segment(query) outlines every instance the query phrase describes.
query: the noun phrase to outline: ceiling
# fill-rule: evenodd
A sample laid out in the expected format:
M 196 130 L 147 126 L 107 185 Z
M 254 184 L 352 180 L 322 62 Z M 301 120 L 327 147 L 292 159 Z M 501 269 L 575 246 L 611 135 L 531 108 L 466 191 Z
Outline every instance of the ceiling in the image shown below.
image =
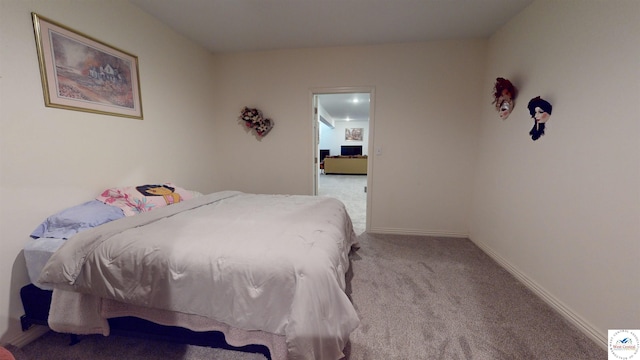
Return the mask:
M 348 121 L 369 121 L 370 99 L 370 93 L 341 93 L 339 94 L 323 94 L 318 96 L 319 100 L 318 103 L 331 117 L 335 122 Z
M 382 44 L 386 43 L 417 42 L 444 39 L 483 38 L 489 37 L 512 17 L 530 4 L 534 0 L 128 0 L 188 38 L 200 44 L 213 53 L 221 53 L 299 48 Z
M 132 3 L 186 37 L 199 44 L 212 53 L 217 54 L 300 48 L 371 45 L 390 43 L 402 43 L 452 39 L 488 38 L 534 0 L 128 0 Z M 349 116 L 349 107 L 328 105 L 324 108 L 338 120 Z M 332 103 L 354 106 L 347 101 L 338 101 L 345 95 L 336 97 Z

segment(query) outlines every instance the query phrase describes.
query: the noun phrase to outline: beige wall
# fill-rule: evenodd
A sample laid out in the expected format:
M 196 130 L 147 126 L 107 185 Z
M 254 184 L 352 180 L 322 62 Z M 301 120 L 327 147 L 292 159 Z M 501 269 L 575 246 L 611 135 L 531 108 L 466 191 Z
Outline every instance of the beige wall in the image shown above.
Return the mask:
M 0 255 L 0 342 L 22 335 L 18 319 L 23 312 L 18 289 L 28 281 L 21 251 L 31 231 L 48 215 L 63 208 L 88 200 L 107 187 L 121 185 L 133 185 L 145 182 L 173 181 L 181 186 L 207 192 L 215 190 L 215 160 L 212 156 L 213 120 L 209 113 L 213 82 L 210 55 L 179 36 L 126 1 L 52 1 L 0 0 L 0 195 L 0 237 L 2 244 Z M 30 15 L 32 11 L 139 56 L 144 121 L 49 108 L 44 105 L 33 31 Z
M 497 76 L 509 77 L 520 89 L 514 113 L 505 121 L 500 120 L 489 102 L 484 102 L 470 229 L 470 238 L 483 247 L 530 286 L 605 346 L 607 329 L 637 328 L 640 323 L 640 287 L 638 282 L 640 245 L 640 65 L 640 48 L 637 41 L 640 36 L 640 1 L 553 1 L 535 2 L 490 39 L 488 63 L 484 88 L 489 89 Z M 529 100 L 539 95 L 550 101 L 554 107 L 545 135 L 535 142 L 527 135 L 533 124 L 526 107 Z
M 469 40 L 362 47 L 311 49 L 250 53 L 219 56 L 215 57 L 216 93 L 213 113 L 218 120 L 215 143 L 220 163 L 225 170 L 220 183 L 226 187 L 246 191 L 307 194 L 313 193 L 313 139 L 310 94 L 312 89 L 338 87 L 373 87 L 375 91 L 375 110 L 370 125 L 371 149 L 381 146 L 383 150 L 380 156 L 371 155 L 370 191 L 371 231 L 378 232 L 464 236 L 468 234 L 468 210 L 479 119 L 478 110 L 489 99 L 490 91 L 481 87 L 484 77 L 486 40 Z M 246 133 L 236 119 L 244 105 L 261 109 L 265 115 L 275 120 L 275 128 L 261 141 Z

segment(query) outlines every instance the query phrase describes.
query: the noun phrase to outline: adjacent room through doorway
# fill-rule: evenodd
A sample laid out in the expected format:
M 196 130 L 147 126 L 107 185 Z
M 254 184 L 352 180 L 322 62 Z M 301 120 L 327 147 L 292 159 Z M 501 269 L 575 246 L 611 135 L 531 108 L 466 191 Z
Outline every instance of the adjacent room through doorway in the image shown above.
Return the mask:
M 316 191 L 317 195 L 334 197 L 342 201 L 345 205 L 353 222 L 356 235 L 366 231 L 368 190 L 369 135 L 371 131 L 370 111 L 371 107 L 371 92 L 334 92 L 328 91 L 324 93 L 314 93 L 314 120 L 317 130 L 317 142 L 316 146 L 317 166 L 315 172 L 317 187 Z

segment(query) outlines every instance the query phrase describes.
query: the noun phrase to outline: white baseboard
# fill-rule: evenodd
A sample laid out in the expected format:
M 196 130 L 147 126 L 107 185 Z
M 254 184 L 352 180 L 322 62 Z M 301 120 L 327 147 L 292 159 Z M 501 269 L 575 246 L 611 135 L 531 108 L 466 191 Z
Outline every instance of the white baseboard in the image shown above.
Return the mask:
M 427 236 L 440 237 L 463 238 L 468 238 L 468 233 L 457 232 L 443 231 L 430 231 L 409 229 L 389 228 L 371 228 L 366 232 L 374 234 L 381 234 L 404 235 L 410 235 Z
M 528 288 L 554 309 L 562 316 L 575 326 L 598 345 L 604 349 L 608 349 L 607 340 L 608 334 L 600 332 L 587 321 L 573 311 L 561 301 L 545 290 L 544 288 L 528 277 L 521 271 L 499 255 L 484 243 L 471 240 L 488 255 L 509 272 Z
M 51 330 L 46 326 L 37 325 L 33 325 L 31 328 L 26 331 L 20 333 L 16 336 L 8 340 L 8 343 L 19 348 L 21 348 L 34 341 Z

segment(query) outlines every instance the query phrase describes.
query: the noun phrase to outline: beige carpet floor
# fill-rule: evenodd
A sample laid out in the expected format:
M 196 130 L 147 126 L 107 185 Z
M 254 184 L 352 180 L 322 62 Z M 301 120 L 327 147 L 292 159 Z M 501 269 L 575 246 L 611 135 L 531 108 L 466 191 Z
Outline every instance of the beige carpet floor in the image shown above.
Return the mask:
M 341 200 L 345 205 L 353 223 L 356 234 L 360 234 L 366 230 L 366 216 L 367 194 L 365 190 L 367 183 L 367 175 L 332 175 L 320 174 L 318 180 L 318 195 L 323 196 L 330 196 Z

